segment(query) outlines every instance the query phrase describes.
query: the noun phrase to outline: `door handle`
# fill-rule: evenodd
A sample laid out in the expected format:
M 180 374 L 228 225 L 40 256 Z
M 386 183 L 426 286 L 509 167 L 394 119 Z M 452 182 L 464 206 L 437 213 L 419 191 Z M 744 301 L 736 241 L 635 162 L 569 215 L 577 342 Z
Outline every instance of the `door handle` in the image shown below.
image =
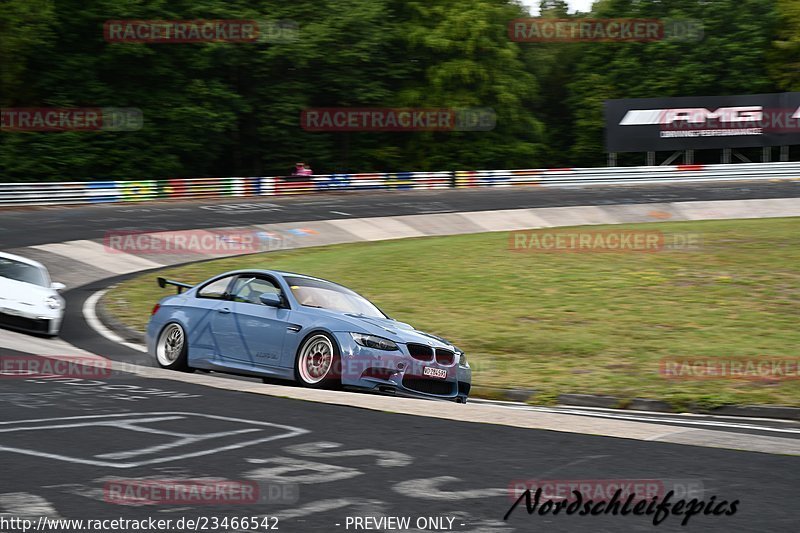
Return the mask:
M 229 308 L 225 307 L 221 308 L 219 308 L 218 311 L 220 313 L 227 314 L 231 312 Z

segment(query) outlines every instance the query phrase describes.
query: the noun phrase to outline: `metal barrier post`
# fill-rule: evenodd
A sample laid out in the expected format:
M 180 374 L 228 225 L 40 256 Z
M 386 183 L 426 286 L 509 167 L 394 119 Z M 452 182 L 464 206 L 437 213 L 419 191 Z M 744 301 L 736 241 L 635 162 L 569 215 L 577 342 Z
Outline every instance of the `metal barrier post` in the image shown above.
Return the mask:
M 676 151 L 663 162 L 659 165 L 661 166 L 665 166 L 670 165 L 683 154 L 679 151 Z

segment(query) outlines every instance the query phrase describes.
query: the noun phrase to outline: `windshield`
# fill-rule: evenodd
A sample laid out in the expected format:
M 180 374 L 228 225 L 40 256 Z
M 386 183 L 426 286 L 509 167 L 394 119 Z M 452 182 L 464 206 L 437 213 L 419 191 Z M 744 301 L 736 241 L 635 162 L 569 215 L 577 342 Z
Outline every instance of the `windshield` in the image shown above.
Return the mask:
M 320 280 L 296 277 L 285 277 L 296 300 L 302 305 L 308 307 L 314 307 L 374 318 L 388 318 L 375 306 L 365 298 L 350 290 L 336 284 Z
M 49 284 L 48 276 L 41 268 L 22 262 L 6 258 L 0 258 L 0 276 L 9 279 L 21 282 L 28 283 L 48 288 Z

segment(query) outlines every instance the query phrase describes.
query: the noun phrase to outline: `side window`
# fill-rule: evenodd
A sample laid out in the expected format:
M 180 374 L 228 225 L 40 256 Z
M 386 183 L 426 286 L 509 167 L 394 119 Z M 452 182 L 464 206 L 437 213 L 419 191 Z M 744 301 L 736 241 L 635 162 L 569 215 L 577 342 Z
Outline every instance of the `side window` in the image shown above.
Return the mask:
M 261 304 L 260 299 L 261 294 L 266 293 L 271 293 L 281 295 L 279 287 L 272 281 L 264 277 L 250 276 L 239 276 L 231 292 L 233 300 L 237 302 L 257 304 Z
M 228 276 L 207 284 L 198 291 L 197 297 L 201 298 L 218 299 L 224 299 L 226 296 L 226 290 L 231 281 L 234 276 Z

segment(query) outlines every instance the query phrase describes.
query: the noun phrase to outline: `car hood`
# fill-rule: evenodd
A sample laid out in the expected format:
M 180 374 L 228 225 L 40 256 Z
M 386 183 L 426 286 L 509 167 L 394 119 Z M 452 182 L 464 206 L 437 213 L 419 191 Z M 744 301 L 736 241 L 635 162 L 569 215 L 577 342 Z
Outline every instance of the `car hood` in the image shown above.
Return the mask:
M 16 308 L 21 305 L 33 308 L 41 308 L 48 297 L 58 295 L 57 291 L 49 287 L 44 287 L 3 277 L 0 277 L 0 307 L 11 307 Z
M 367 333 L 383 337 L 399 343 L 416 343 L 429 345 L 435 348 L 444 348 L 454 350 L 458 349 L 445 339 L 434 335 L 417 330 L 408 324 L 393 320 L 360 316 L 362 315 L 342 314 L 353 326 L 359 327 L 360 332 Z

